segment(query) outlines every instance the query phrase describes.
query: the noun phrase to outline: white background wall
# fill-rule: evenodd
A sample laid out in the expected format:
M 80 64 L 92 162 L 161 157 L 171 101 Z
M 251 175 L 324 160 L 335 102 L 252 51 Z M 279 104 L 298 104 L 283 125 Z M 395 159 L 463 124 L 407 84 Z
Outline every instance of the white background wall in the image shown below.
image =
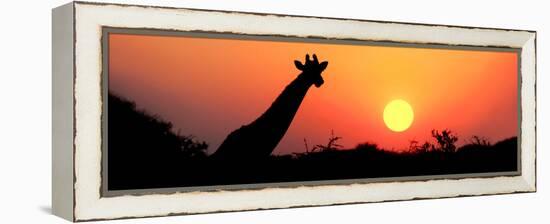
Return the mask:
M 276 0 L 268 1 L 217 1 L 213 0 L 193 1 L 159 1 L 131 0 L 118 3 L 150 4 L 168 6 L 257 12 L 394 21 L 537 30 L 538 34 L 538 105 L 538 189 L 538 193 L 381 203 L 325 207 L 171 217 L 112 221 L 111 223 L 284 223 L 289 222 L 314 223 L 446 223 L 548 223 L 550 219 L 549 209 L 550 203 L 550 178 L 549 137 L 550 119 L 544 114 L 549 114 L 549 86 L 550 40 L 550 7 L 543 1 L 483 1 L 475 0 L 449 1 L 411 1 L 403 0 L 351 1 L 345 0 L 323 1 Z M 0 223 L 64 223 L 62 219 L 51 215 L 50 195 L 51 187 L 51 56 L 51 9 L 67 2 L 63 0 L 37 1 L 4 1 L 0 6 L 0 174 Z

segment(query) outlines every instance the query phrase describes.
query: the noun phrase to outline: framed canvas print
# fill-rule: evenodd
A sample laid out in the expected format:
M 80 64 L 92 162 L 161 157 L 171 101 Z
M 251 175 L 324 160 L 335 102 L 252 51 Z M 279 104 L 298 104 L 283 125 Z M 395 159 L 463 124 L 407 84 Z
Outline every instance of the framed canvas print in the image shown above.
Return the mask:
M 528 192 L 536 192 L 535 154 L 536 144 L 536 35 L 535 31 L 389 22 L 128 5 L 74 2 L 53 9 L 53 213 L 72 221 L 80 221 L 283 208 Z

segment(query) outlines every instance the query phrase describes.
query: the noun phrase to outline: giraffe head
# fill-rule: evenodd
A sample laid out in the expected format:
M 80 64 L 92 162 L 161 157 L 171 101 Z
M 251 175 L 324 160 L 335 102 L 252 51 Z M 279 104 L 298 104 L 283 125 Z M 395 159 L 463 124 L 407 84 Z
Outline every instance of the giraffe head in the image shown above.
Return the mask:
M 305 62 L 303 65 L 300 61 L 296 60 L 294 61 L 296 68 L 302 71 L 302 75 L 307 81 L 313 83 L 316 87 L 320 87 L 324 82 L 323 78 L 322 78 L 321 74 L 326 68 L 328 64 L 328 62 L 326 61 L 319 63 L 317 57 L 314 53 L 313 56 L 313 60 L 310 60 L 309 54 L 306 54 Z

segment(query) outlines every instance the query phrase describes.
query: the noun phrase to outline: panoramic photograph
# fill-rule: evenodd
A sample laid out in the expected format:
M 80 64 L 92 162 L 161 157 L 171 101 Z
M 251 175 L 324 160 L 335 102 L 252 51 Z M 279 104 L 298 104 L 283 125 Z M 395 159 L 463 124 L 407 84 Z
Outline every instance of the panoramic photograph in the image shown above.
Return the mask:
M 108 57 L 104 78 L 103 101 L 106 105 L 104 130 L 107 190 L 130 190 L 185 187 L 230 186 L 255 184 L 390 178 L 432 177 L 454 175 L 488 175 L 518 171 L 519 126 L 520 118 L 518 52 L 512 49 L 380 43 L 299 38 L 258 38 L 251 36 L 182 33 L 178 35 L 127 32 L 108 34 L 104 54 Z

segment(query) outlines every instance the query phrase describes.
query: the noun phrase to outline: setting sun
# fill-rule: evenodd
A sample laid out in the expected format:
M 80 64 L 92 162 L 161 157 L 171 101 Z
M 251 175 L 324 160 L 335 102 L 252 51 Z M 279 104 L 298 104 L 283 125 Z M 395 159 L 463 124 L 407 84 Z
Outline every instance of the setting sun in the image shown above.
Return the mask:
M 386 125 L 389 129 L 396 132 L 400 132 L 404 131 L 409 128 L 413 121 L 414 117 L 414 113 L 412 108 L 409 103 L 403 100 L 394 100 L 389 103 L 386 106 L 383 113 L 383 118 Z

